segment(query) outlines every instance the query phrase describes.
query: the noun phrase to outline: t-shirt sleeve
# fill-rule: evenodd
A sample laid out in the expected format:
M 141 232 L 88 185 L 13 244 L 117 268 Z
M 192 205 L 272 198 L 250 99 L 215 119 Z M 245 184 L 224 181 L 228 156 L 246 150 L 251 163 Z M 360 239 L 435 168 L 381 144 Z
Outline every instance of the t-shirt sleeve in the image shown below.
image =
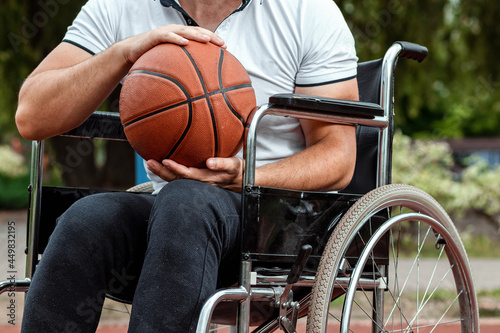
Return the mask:
M 342 14 L 336 4 L 330 0 L 318 0 L 316 1 L 308 1 L 309 5 L 306 6 L 304 16 L 305 22 L 302 34 L 304 49 L 301 66 L 296 78 L 296 86 L 313 86 L 327 84 L 347 80 L 356 77 L 357 71 L 357 59 L 353 36 Z
M 89 0 L 82 8 L 65 35 L 63 41 L 73 44 L 83 49 L 92 54 L 97 54 L 107 49 L 113 44 L 117 42 L 117 28 L 119 23 L 120 11 L 121 7 L 117 1 L 111 0 Z

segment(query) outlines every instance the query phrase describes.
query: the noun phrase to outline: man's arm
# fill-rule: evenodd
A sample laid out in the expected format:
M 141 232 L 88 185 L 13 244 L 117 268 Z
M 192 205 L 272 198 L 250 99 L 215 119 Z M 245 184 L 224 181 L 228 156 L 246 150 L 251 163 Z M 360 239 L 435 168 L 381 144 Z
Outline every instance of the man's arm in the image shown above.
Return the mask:
M 262 166 L 256 170 L 256 184 L 265 186 L 304 190 L 339 190 L 345 188 L 350 182 L 354 171 L 356 156 L 356 147 L 355 126 L 329 123 L 302 119 L 301 123 L 306 142 L 306 149 L 278 162 Z M 328 97 L 349 100 L 358 100 L 357 81 L 355 79 L 330 85 L 311 87 L 296 87 L 295 92 L 299 94 Z
M 40 140 L 63 133 L 76 127 L 85 121 L 107 97 L 126 74 L 135 61 L 145 52 L 160 43 L 168 42 L 183 45 L 187 44 L 189 39 L 204 42 L 212 42 L 220 46 L 224 46 L 224 42 L 214 33 L 202 28 L 177 25 L 169 25 L 143 34 L 126 39 L 115 44 L 105 51 L 94 56 L 74 45 L 63 42 L 52 51 L 39 65 L 25 81 L 20 90 L 18 106 L 16 114 L 16 123 L 21 136 L 31 140 Z
M 301 120 L 306 142 L 306 149 L 280 161 L 262 166 L 256 169 L 256 185 L 301 190 L 340 190 L 348 185 L 354 172 L 356 152 L 355 126 L 335 124 L 309 120 Z M 153 160 L 147 161 L 148 168 L 153 172 L 165 180 L 170 181 L 181 178 L 195 179 L 235 191 L 241 191 L 243 167 L 243 161 L 235 157 L 230 158 L 211 158 L 207 160 L 207 169 L 200 169 L 187 167 L 170 160 L 165 160 L 160 163 Z M 313 87 L 296 87 L 296 93 L 350 100 L 358 100 L 358 91 L 356 79 L 350 80 L 333 84 Z

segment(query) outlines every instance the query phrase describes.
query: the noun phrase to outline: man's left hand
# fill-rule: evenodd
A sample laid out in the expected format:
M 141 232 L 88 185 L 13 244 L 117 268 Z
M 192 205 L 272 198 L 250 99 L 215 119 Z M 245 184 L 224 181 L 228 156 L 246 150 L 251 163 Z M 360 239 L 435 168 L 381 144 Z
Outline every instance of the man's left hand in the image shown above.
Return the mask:
M 172 181 L 178 179 L 191 179 L 201 181 L 207 183 L 236 192 L 240 192 L 242 185 L 242 179 L 244 167 L 244 162 L 240 159 L 236 157 L 231 157 L 227 158 L 209 158 L 206 162 L 207 168 L 202 168 L 188 167 L 169 159 L 165 159 L 160 163 L 154 160 L 148 160 L 147 165 L 149 170 L 161 178 L 166 181 Z

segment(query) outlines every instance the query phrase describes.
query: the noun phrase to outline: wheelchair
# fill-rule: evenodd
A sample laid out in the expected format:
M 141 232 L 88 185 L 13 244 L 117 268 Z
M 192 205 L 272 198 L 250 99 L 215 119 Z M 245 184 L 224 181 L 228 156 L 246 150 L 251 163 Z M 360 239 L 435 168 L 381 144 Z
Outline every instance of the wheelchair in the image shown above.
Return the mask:
M 407 42 L 396 42 L 387 51 L 384 58 L 358 64 L 359 101 L 348 101 L 292 94 L 273 95 L 267 104 L 255 109 L 248 122 L 245 137 L 245 169 L 242 202 L 243 206 L 240 274 L 238 284 L 216 291 L 205 303 L 200 314 L 197 332 L 207 332 L 216 325 L 230 325 L 230 332 L 303 332 L 299 318 L 307 316 L 307 332 L 439 332 L 444 331 L 479 332 L 478 306 L 468 259 L 458 233 L 447 213 L 434 199 L 424 192 L 411 186 L 391 183 L 391 167 L 393 124 L 394 69 L 399 58 L 423 61 L 427 55 L 426 47 Z M 356 125 L 357 160 L 353 179 L 347 188 L 336 193 L 306 192 L 261 187 L 254 184 L 255 170 L 256 132 L 260 119 L 268 114 Z M 0 283 L 0 293 L 9 290 L 24 292 L 28 290 L 31 278 L 58 216 L 77 199 L 100 190 L 76 188 L 53 188 L 42 186 L 41 180 L 44 141 L 32 143 L 32 168 L 28 222 L 26 279 Z M 78 137 L 126 140 L 117 113 L 95 112 L 85 123 L 64 135 Z M 129 190 L 136 192 L 152 191 L 151 184 L 141 184 Z

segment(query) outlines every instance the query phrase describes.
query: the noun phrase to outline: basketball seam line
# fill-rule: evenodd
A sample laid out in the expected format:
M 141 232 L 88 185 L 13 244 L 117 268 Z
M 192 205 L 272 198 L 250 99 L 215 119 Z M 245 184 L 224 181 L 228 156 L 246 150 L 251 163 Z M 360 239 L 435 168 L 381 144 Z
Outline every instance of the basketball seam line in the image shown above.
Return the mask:
M 167 159 L 171 157 L 171 156 L 176 150 L 186 135 L 191 125 L 192 121 L 192 104 L 188 102 L 188 122 L 181 136 L 174 146 L 170 151 L 165 158 Z M 159 76 L 168 80 L 169 80 L 179 87 L 183 92 L 187 99 L 191 98 L 190 97 L 186 89 L 182 85 L 182 84 L 173 78 L 157 73 L 144 71 L 140 70 L 136 70 L 128 74 L 129 75 L 133 73 L 140 73 L 142 72 L 156 76 Z M 136 118 L 123 125 L 125 127 L 152 115 L 151 113 L 146 115 Z M 154 111 L 155 114 L 161 111 Z
M 191 126 L 192 122 L 192 105 L 190 102 L 188 105 L 188 122 L 181 136 L 177 141 L 170 151 L 165 157 L 165 159 L 169 159 L 174 153 L 177 149 L 187 134 Z M 168 78 L 170 79 L 177 85 L 181 87 L 181 89 L 189 99 L 189 95 L 187 91 L 182 85 L 181 83 L 176 80 L 172 78 Z
M 144 74 L 149 75 L 156 76 L 167 79 L 175 83 L 184 93 L 186 97 L 186 100 L 170 106 L 153 111 L 149 113 L 133 119 L 126 122 L 122 126 L 126 127 L 146 118 L 171 109 L 206 98 L 205 94 L 194 97 L 190 97 L 184 87 L 174 79 L 168 76 L 158 73 L 145 70 L 136 70 L 128 74 Z M 238 90 L 244 88 L 250 88 L 253 86 L 250 84 L 241 84 L 216 90 L 207 94 L 210 96 L 216 95 L 220 93 L 223 94 L 234 90 Z
M 212 122 L 212 126 L 214 138 L 214 157 L 218 157 L 218 138 L 214 109 L 213 111 L 213 106 L 210 100 L 210 96 L 208 95 L 208 91 L 205 83 L 202 76 L 196 63 L 187 49 L 183 46 L 181 46 L 182 51 L 183 50 L 190 60 L 197 74 L 203 89 L 205 98 L 210 112 Z
M 227 105 L 230 110 L 240 121 L 244 126 L 245 121 L 244 120 L 236 111 L 232 106 L 224 90 L 222 93 L 224 99 Z M 219 83 L 219 87 L 221 90 L 225 87 L 223 87 L 222 76 L 222 67 L 224 59 L 224 52 L 221 48 L 220 52 L 221 52 L 218 70 Z
M 133 74 L 146 74 L 154 76 L 157 76 L 168 80 L 172 82 L 180 88 L 188 100 L 190 97 L 187 91 L 182 85 L 182 84 L 173 78 L 171 77 L 154 72 L 143 70 L 135 70 L 131 72 L 126 76 L 130 76 Z M 166 108 L 160 109 L 144 115 L 135 118 L 124 123 L 123 126 L 126 127 L 139 121 L 149 117 L 157 113 L 162 112 L 168 109 L 169 108 L 173 108 L 183 104 L 187 102 L 183 102 L 175 105 L 172 105 Z

